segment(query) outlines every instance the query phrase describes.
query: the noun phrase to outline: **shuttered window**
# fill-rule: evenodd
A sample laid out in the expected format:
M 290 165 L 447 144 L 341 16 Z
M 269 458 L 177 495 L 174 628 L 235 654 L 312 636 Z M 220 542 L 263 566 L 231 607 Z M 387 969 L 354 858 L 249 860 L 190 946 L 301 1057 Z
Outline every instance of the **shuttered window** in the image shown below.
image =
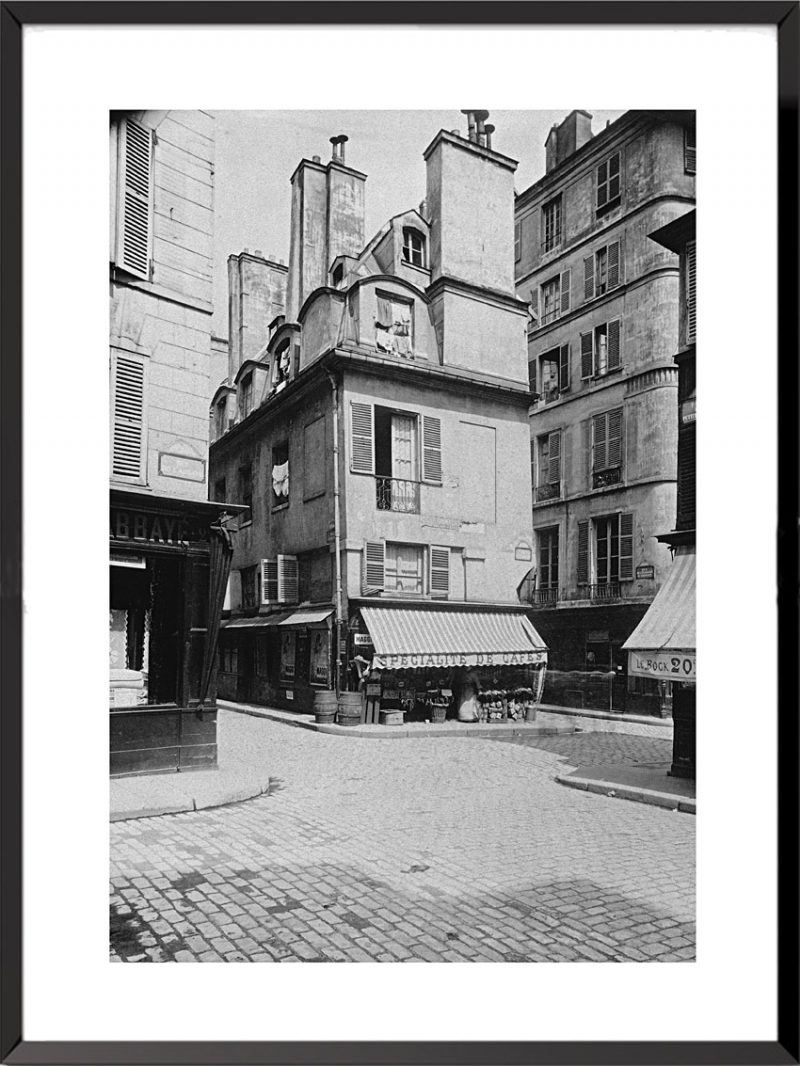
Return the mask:
M 619 368 L 621 364 L 620 359 L 620 320 L 616 319 L 608 323 L 607 330 L 608 370 L 614 370 Z
M 696 129 L 693 127 L 684 130 L 684 168 L 686 173 L 692 174 L 696 174 Z
M 619 527 L 620 533 L 619 562 L 619 580 L 633 580 L 633 513 L 621 513 Z
M 521 221 L 516 221 L 514 229 L 514 253 L 515 263 L 521 259 Z
M 589 583 L 589 521 L 578 521 L 578 528 L 577 572 L 577 585 L 585 585 Z
M 146 454 L 145 409 L 146 363 L 141 357 L 116 352 L 112 364 L 112 397 L 113 409 L 112 432 L 112 477 L 141 481 L 145 479 Z
M 297 603 L 299 590 L 299 570 L 297 557 L 293 555 L 277 554 L 277 598 L 279 603 Z
M 366 542 L 364 549 L 364 564 L 362 590 L 365 595 L 370 595 L 383 590 L 385 581 L 385 542 L 380 541 L 376 542 Z
M 539 293 L 537 287 L 533 287 L 530 291 L 530 296 L 529 313 L 531 321 L 530 324 L 530 328 L 536 328 L 539 324 Z
M 559 388 L 562 393 L 570 388 L 570 345 L 561 345 L 559 357 Z
M 584 300 L 588 301 L 609 291 L 619 286 L 622 280 L 622 262 L 621 241 L 615 241 L 596 249 L 594 254 L 584 259 Z
M 581 379 L 603 376 L 607 373 L 618 370 L 622 366 L 621 349 L 621 319 L 616 319 L 596 327 L 593 332 L 581 334 Z
M 423 481 L 437 485 L 442 483 L 442 461 L 441 422 L 439 418 L 425 415 L 422 420 L 423 444 Z
M 271 559 L 263 559 L 261 562 L 261 605 L 267 605 L 278 602 L 278 566 L 277 559 L 273 558 Z
M 446 547 L 430 546 L 430 567 L 429 584 L 431 595 L 435 597 L 447 597 L 449 593 L 449 577 L 450 549 Z
M 581 375 L 582 379 L 590 379 L 593 374 L 593 334 L 592 336 L 592 332 L 581 334 Z
M 149 279 L 152 238 L 152 220 L 153 136 L 152 131 L 129 119 L 122 122 L 120 129 L 120 178 L 117 226 L 117 266 L 140 278 Z
M 535 357 L 529 360 L 529 390 L 531 394 L 535 394 L 537 391 L 537 382 L 536 361 Z
M 622 457 L 622 408 L 594 416 L 592 420 L 592 437 L 593 445 L 592 466 L 593 472 L 621 466 Z
M 373 408 L 372 404 L 351 401 L 351 471 L 360 473 L 373 474 L 374 470 L 374 447 Z
M 566 270 L 560 274 L 560 287 L 561 297 L 560 312 L 562 316 L 570 309 L 571 286 L 571 270 Z
M 696 241 L 690 241 L 686 247 L 686 339 L 687 343 L 694 343 L 696 338 Z
M 561 431 L 553 431 L 548 436 L 548 442 L 547 446 L 548 450 L 547 469 L 546 473 L 548 483 L 552 484 L 560 482 L 561 474 Z

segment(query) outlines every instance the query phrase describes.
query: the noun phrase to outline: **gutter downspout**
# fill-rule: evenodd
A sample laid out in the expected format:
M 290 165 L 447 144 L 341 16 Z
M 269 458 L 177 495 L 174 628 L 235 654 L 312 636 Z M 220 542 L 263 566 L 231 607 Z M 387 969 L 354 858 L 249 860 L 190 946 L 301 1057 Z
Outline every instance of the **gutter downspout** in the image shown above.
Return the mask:
M 326 371 L 332 387 L 333 413 L 334 500 L 334 527 L 336 583 L 335 660 L 335 689 L 338 696 L 342 687 L 341 638 L 343 619 L 343 603 L 341 559 L 340 492 L 339 465 L 339 432 L 338 387 L 336 379 L 330 371 Z

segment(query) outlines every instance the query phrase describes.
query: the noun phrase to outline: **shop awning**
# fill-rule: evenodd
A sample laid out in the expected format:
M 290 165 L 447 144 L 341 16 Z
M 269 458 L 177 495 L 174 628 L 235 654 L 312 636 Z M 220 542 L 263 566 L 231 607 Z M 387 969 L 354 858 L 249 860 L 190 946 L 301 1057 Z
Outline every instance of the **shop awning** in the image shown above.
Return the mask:
M 361 614 L 371 636 L 375 651 L 372 665 L 376 669 L 414 669 L 429 667 L 528 665 L 547 662 L 547 647 L 525 614 L 496 611 L 429 609 L 414 607 L 361 607 Z
M 315 610 L 297 610 L 282 618 L 278 625 L 283 626 L 302 627 L 319 624 L 329 619 L 333 612 L 333 608 L 323 608 Z
M 623 645 L 629 653 L 629 673 L 637 676 L 658 677 L 665 680 L 696 681 L 696 650 L 695 607 L 696 559 L 694 547 L 678 550 L 666 580 L 639 624 Z
M 286 613 L 269 615 L 244 617 L 223 620 L 220 625 L 224 628 L 256 628 L 273 627 L 278 625 L 287 617 Z

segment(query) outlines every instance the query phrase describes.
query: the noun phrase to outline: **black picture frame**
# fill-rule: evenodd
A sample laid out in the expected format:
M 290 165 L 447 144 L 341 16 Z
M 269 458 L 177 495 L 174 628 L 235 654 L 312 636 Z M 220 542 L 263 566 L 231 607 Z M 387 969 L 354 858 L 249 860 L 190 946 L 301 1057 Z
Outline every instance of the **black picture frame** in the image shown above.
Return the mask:
M 0 488 L 2 492 L 2 599 L 0 607 L 0 698 L 2 909 L 0 916 L 1 981 L 0 1058 L 11 1064 L 124 1063 L 295 1064 L 479 1066 L 532 1063 L 611 1064 L 771 1064 L 800 1062 L 798 1035 L 798 807 L 798 297 L 798 84 L 800 80 L 800 8 L 796 2 L 736 0 L 713 2 L 496 2 L 490 6 L 478 3 L 260 3 L 88 3 L 12 2 L 0 3 L 0 119 L 1 125 L 0 364 Z M 776 27 L 778 55 L 778 322 L 779 326 L 778 469 L 779 484 L 777 601 L 779 626 L 778 807 L 778 1007 L 775 1042 L 414 1042 L 40 1042 L 25 1041 L 22 1026 L 22 410 L 22 37 L 24 28 L 39 25 L 294 24 L 469 24 L 698 26 L 755 25 Z

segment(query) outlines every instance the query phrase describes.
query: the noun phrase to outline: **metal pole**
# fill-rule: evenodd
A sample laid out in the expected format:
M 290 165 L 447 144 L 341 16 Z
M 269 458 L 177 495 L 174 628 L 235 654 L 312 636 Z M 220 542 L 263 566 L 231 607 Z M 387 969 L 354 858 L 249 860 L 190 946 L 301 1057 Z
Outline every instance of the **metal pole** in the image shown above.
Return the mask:
M 343 618 L 343 603 L 340 534 L 340 492 L 339 469 L 339 433 L 338 388 L 335 376 L 328 370 L 327 375 L 331 383 L 333 403 L 333 447 L 334 469 L 334 527 L 336 583 L 335 660 L 335 689 L 338 695 L 342 688 L 341 637 Z

